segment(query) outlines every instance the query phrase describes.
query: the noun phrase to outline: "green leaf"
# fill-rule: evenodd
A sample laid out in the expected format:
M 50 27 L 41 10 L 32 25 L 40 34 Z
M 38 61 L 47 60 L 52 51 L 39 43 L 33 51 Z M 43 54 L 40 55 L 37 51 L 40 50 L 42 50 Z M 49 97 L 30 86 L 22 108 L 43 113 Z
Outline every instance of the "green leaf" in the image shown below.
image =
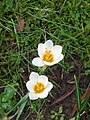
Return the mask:
M 88 21 L 86 26 L 84 27 L 88 30 L 90 30 L 90 21 Z
M 28 93 L 23 97 L 22 97 L 20 101 L 7 113 L 7 115 L 11 113 L 15 108 L 23 103 L 25 102 L 23 101 L 26 101 L 28 97 Z
M 78 118 L 75 120 L 80 120 L 80 111 L 81 105 L 80 94 L 79 89 L 78 82 L 75 75 L 74 76 L 76 89 L 76 96 L 77 108 L 77 112 L 78 110 L 77 114 L 76 118 Z
M 21 67 L 18 71 L 18 72 L 23 73 L 24 71 L 23 67 L 22 69 Z
M 80 112 L 77 112 L 77 114 L 75 118 L 75 120 L 80 120 Z
M 75 117 L 74 117 L 69 120 L 75 120 Z
M 54 117 L 55 119 L 55 115 L 51 115 L 52 120 Z
M 78 82 L 75 75 L 74 76 L 76 89 L 76 95 L 77 105 L 78 111 L 80 111 L 81 103 L 80 97 L 80 93 L 79 89 Z
M 85 70 L 85 75 L 90 75 L 90 70 Z
M 54 109 L 53 111 L 52 109 L 51 113 L 55 113 Z
M 90 100 L 90 95 L 88 95 L 86 99 L 85 99 L 81 105 L 81 107 L 80 112 L 81 112 L 85 109 L 87 105 L 89 100 Z
M 64 117 L 62 116 L 61 115 L 60 120 L 64 120 Z
M 59 113 L 62 113 L 62 107 L 63 106 L 59 107 Z
M 21 114 L 22 114 L 23 110 L 24 109 L 26 104 L 28 100 L 28 99 L 22 103 L 21 104 L 19 108 L 19 110 L 16 120 L 18 120 L 19 119 Z
M 12 98 L 13 95 L 13 93 L 14 95 L 16 91 L 10 86 L 8 84 L 5 88 L 5 93 L 9 94 Z
M 20 56 L 18 56 L 16 61 L 16 65 L 19 65 L 21 61 L 21 60 Z
M 2 102 L 6 102 L 12 98 L 13 97 L 9 95 L 11 94 L 4 94 L 2 98 Z

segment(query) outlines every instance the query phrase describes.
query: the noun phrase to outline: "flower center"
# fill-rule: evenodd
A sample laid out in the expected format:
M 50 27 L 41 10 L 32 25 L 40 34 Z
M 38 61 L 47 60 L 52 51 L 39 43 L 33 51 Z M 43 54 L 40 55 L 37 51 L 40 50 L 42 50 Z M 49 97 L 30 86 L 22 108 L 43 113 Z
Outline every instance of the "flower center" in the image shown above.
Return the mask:
M 36 94 L 38 93 L 42 93 L 44 90 L 45 89 L 44 84 L 40 83 L 38 83 L 34 86 L 34 90 Z
M 50 50 L 47 50 L 46 48 L 45 54 L 44 52 L 42 59 L 43 57 L 43 61 L 49 62 L 53 62 L 54 61 L 54 57 Z

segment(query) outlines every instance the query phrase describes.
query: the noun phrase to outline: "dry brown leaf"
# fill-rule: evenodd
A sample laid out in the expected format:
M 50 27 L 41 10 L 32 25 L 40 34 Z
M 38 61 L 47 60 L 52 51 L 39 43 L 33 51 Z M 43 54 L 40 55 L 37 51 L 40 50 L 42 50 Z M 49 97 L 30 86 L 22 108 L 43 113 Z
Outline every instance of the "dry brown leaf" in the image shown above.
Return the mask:
M 17 21 L 18 27 L 16 29 L 17 32 L 19 32 L 23 31 L 24 25 L 24 19 L 20 19 Z

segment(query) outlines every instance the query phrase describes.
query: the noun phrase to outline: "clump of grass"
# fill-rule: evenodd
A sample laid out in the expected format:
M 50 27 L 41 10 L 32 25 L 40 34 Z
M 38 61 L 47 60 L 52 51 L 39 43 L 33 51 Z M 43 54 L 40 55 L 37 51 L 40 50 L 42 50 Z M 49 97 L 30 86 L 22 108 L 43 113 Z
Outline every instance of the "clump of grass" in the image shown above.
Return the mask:
M 75 82 L 76 90 L 76 97 L 77 107 L 77 111 L 76 116 L 70 119 L 71 120 L 80 120 L 81 118 L 82 112 L 84 112 L 87 107 L 90 97 L 90 94 L 86 97 L 87 98 L 81 101 L 80 94 L 80 92 L 78 82 L 76 76 L 74 75 Z
M 89 0 L 84 1 L 84 0 L 79 1 L 77 0 L 64 0 L 66 1 L 60 0 L 62 1 L 53 0 L 47 1 L 49 0 L 38 1 L 32 0 L 34 1 L 23 0 L 17 1 L 19 0 L 1 0 L 0 3 L 0 11 L 1 9 L 0 16 L 0 49 L 0 93 L 1 91 L 0 98 L 0 116 L 4 116 L 8 114 L 13 108 L 15 111 L 18 107 L 17 106 L 18 103 L 20 98 L 21 100 L 26 93 L 26 91 L 25 84 L 28 78 L 29 77 L 26 78 L 32 70 L 36 71 L 36 67 L 32 66 L 31 62 L 33 57 L 37 55 L 37 47 L 38 43 L 43 42 L 48 39 L 52 39 L 55 44 L 59 44 L 63 46 L 63 54 L 65 55 L 65 59 L 59 64 L 62 68 L 62 72 L 70 72 L 71 68 L 71 65 L 69 61 L 72 61 L 76 59 L 83 61 L 83 66 L 85 70 L 82 75 L 89 75 L 90 73 L 90 64 L 89 59 L 90 61 L 89 50 L 90 46 L 89 45 L 89 41 L 90 37 L 89 32 L 90 29 L 89 12 L 90 7 Z M 19 32 L 16 29 L 18 26 L 17 22 L 20 18 L 25 20 L 24 21 L 24 30 Z M 14 109 L 14 105 L 16 105 L 16 108 Z

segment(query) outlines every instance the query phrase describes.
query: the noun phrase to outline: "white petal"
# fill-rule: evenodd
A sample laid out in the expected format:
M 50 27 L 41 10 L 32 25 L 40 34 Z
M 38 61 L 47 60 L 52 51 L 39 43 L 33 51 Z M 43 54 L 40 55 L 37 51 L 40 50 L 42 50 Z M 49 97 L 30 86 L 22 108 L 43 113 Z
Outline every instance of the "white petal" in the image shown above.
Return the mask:
M 46 87 L 46 88 L 48 92 L 51 91 L 52 87 L 53 89 L 53 84 L 50 82 L 49 81 Z
M 56 65 L 56 61 L 50 62 L 43 61 L 45 65 L 50 66 L 54 65 L 55 63 Z
M 28 90 L 28 91 L 32 92 L 36 92 L 34 90 L 34 87 L 36 83 L 31 81 L 28 81 L 26 84 L 26 86 Z
M 50 50 L 51 50 L 53 46 L 53 42 L 51 40 L 47 40 L 44 44 L 46 47 L 47 48 Z
M 36 66 L 41 67 L 45 65 L 42 60 L 41 58 L 37 57 L 32 60 L 32 64 Z
M 39 74 L 35 72 L 31 72 L 30 77 L 29 75 L 29 80 L 36 83 L 38 80 Z
M 46 98 L 48 95 L 48 91 L 45 89 L 42 93 L 38 94 L 38 97 L 41 98 Z
M 49 93 L 52 88 L 53 88 L 53 84 L 50 82 L 48 82 L 48 83 L 45 90 L 41 93 L 39 94 L 38 95 L 39 98 L 46 98 L 48 95 L 48 91 Z
M 62 46 L 58 45 L 55 45 L 54 47 L 53 45 L 52 52 L 54 56 L 54 60 L 58 59 L 58 58 L 60 55 L 62 51 Z
M 57 63 L 61 61 L 64 57 L 64 55 L 62 53 L 57 60 L 55 62 Z
M 38 99 L 38 95 L 34 93 L 29 92 L 29 97 L 31 100 L 35 100 Z
M 41 59 L 43 54 L 46 50 L 46 46 L 44 44 L 40 43 L 38 46 L 38 54 L 40 57 Z
M 41 83 L 46 87 L 48 83 L 48 77 L 47 77 L 43 75 L 41 75 L 40 77 L 39 75 L 38 82 Z
M 62 54 L 57 58 L 59 59 L 54 60 L 56 61 L 50 62 L 43 61 L 45 65 L 51 66 L 58 63 L 59 62 L 64 58 L 63 54 Z

